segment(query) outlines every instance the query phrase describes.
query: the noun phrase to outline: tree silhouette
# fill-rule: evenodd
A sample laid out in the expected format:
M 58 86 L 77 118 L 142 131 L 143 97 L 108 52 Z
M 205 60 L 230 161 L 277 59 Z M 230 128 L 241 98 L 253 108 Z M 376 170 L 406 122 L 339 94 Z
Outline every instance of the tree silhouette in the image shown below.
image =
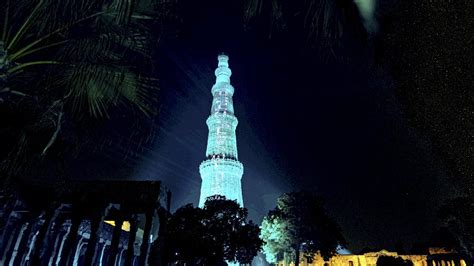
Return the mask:
M 250 263 L 260 250 L 263 242 L 259 237 L 260 231 L 257 225 L 253 224 L 252 221 L 247 222 L 247 210 L 239 206 L 236 201 L 227 200 L 222 196 L 214 196 L 208 198 L 203 209 L 195 208 L 190 204 L 179 208 L 171 217 L 169 220 L 167 235 L 166 254 L 167 261 L 179 264 L 196 265 L 225 265 L 225 261 L 243 263 Z
M 264 25 L 267 20 L 270 37 L 274 32 L 289 31 L 293 33 L 297 33 L 298 39 L 297 40 L 317 50 L 323 58 L 332 59 L 340 59 L 343 54 L 342 52 L 348 44 L 347 39 L 351 39 L 353 43 L 361 45 L 367 36 L 360 13 L 354 1 L 348 0 L 341 0 L 337 1 L 329 0 L 313 0 L 305 1 L 297 0 L 293 1 L 271 0 L 245 0 L 244 18 L 248 25 L 258 24 L 251 22 L 257 21 Z
M 377 259 L 377 266 L 413 266 L 413 262 L 408 260 L 403 260 L 402 258 L 387 256 L 382 256 Z
M 335 254 L 338 247 L 345 244 L 345 240 L 337 223 L 329 217 L 324 208 L 322 199 L 312 193 L 303 191 L 283 194 L 277 201 L 277 207 L 266 216 L 262 224 L 262 238 L 265 243 L 263 248 L 267 257 L 274 263 L 284 257 L 292 256 L 295 265 L 299 265 L 300 257 L 300 253 L 303 253 L 310 262 L 317 251 L 326 259 Z

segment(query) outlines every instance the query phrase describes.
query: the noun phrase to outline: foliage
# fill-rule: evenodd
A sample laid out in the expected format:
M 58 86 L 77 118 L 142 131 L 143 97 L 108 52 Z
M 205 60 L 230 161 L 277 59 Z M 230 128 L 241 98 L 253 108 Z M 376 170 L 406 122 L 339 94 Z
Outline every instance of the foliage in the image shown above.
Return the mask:
M 190 204 L 180 208 L 170 217 L 168 226 L 166 251 L 168 260 L 179 264 L 204 265 L 217 265 L 226 261 L 244 263 L 250 263 L 257 253 L 261 248 L 262 242 L 259 237 L 260 229 L 251 221 L 247 222 L 247 210 L 239 206 L 235 201 L 227 200 L 222 196 L 214 196 L 208 198 L 203 209 L 195 208 Z
M 268 215 L 263 219 L 261 227 L 261 238 L 264 239 L 265 243 L 263 246 L 263 251 L 266 256 L 266 260 L 271 263 L 276 263 L 284 259 L 284 255 L 287 251 L 287 247 L 291 246 L 291 237 L 289 234 L 288 230 L 285 230 L 286 223 L 279 217 L 275 215 Z
M 52 0 L 42 1 L 6 1 L 3 17 L 0 49 L 3 55 L 1 68 L 3 73 L 2 99 L 13 101 L 20 97 L 38 97 L 46 102 L 53 111 L 62 110 L 66 104 L 75 112 L 82 112 L 83 108 L 92 115 L 96 117 L 106 116 L 108 108 L 123 101 L 131 102 L 143 111 L 150 111 L 146 101 L 146 91 L 153 82 L 145 77 L 130 58 L 141 56 L 148 57 L 150 52 L 147 46 L 146 30 L 144 23 L 134 17 L 135 12 L 130 1 L 86 1 L 68 0 L 60 4 Z
M 338 225 L 326 212 L 321 198 L 309 192 L 302 191 L 283 194 L 278 200 L 277 207 L 266 216 L 262 224 L 262 229 L 261 237 L 265 243 L 263 248 L 268 259 L 274 262 L 279 260 L 286 256 L 291 256 L 296 265 L 298 265 L 300 252 L 304 254 L 306 258 L 310 261 L 318 251 L 325 259 L 335 254 L 338 247 L 346 244 Z
M 413 262 L 408 260 L 403 260 L 402 258 L 387 256 L 382 256 L 377 259 L 377 266 L 413 266 Z
M 355 3 L 351 0 L 312 0 L 308 1 L 300 0 L 293 1 L 271 0 L 246 0 L 244 14 L 245 19 L 250 25 L 253 20 L 268 20 L 271 34 L 274 30 L 279 32 L 286 30 L 294 32 L 299 32 L 303 29 L 302 35 L 303 43 L 307 43 L 312 47 L 317 48 L 326 57 L 341 57 L 340 52 L 348 39 L 353 37 L 353 41 L 360 42 L 365 40 L 366 33 L 359 12 Z
M 28 0 L 3 0 L 0 19 L 0 111 L 2 118 L 0 169 L 7 178 L 34 176 L 38 181 L 43 176 L 57 176 L 65 171 L 64 158 L 76 156 L 86 149 L 90 152 L 103 146 L 103 134 L 98 128 L 106 128 L 106 119 L 120 117 L 123 121 L 115 122 L 120 125 L 128 121 L 127 129 L 141 130 L 142 126 L 136 125 L 144 114 L 155 114 L 157 81 L 151 77 L 151 27 L 165 10 L 160 9 L 160 0 L 139 1 L 117 0 L 67 0 L 63 1 L 47 0 L 36 1 Z M 115 139 L 108 134 L 107 142 Z

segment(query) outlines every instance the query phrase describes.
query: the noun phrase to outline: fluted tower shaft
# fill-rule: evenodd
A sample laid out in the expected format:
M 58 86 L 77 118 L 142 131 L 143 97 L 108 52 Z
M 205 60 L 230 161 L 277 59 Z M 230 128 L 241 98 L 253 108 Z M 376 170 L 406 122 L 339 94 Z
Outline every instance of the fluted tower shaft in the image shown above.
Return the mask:
M 229 67 L 227 55 L 218 55 L 218 66 L 215 71 L 216 81 L 211 90 L 213 97 L 210 115 L 206 122 L 208 126 L 209 132 L 206 153 L 206 159 L 200 165 L 200 173 L 202 180 L 200 199 L 199 206 L 203 207 L 207 197 L 215 195 L 223 195 L 228 199 L 235 200 L 243 207 L 241 180 L 243 173 L 243 167 L 242 163 L 238 161 L 238 156 L 235 131 L 238 123 L 238 121 L 234 114 L 233 100 L 234 88 L 230 83 L 230 77 L 232 73 Z

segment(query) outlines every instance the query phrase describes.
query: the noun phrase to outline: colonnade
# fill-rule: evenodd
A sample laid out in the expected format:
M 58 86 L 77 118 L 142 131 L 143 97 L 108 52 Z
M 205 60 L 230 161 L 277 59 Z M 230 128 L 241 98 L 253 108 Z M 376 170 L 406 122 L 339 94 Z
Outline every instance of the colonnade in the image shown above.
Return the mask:
M 103 193 L 99 191 L 105 186 L 88 189 L 82 185 L 81 193 L 85 190 L 92 193 L 85 193 L 79 199 L 75 198 L 70 201 L 57 198 L 53 201 L 41 202 L 40 206 L 34 206 L 20 197 L 16 197 L 10 204 L 10 208 L 4 206 L 2 214 L 2 225 L 0 235 L 0 265 L 59 265 L 63 266 L 76 265 L 106 265 L 110 266 L 135 265 L 147 265 L 150 248 L 151 235 L 160 197 L 159 182 L 147 182 L 149 187 L 144 191 L 140 189 L 145 184 L 140 184 L 134 191 L 132 182 L 128 182 L 129 186 L 121 184 L 117 193 L 123 193 L 120 188 L 128 188 L 129 195 L 119 195 L 109 192 Z M 126 222 L 130 224 L 128 230 L 122 230 L 122 225 Z M 104 222 L 114 220 L 114 226 Z

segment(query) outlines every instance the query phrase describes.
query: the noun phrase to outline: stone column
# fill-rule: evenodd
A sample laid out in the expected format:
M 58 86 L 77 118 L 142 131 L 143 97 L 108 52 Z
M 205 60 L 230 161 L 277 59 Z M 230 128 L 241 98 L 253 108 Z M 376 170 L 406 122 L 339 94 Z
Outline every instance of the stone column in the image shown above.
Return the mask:
M 84 238 L 81 236 L 75 250 L 73 264 L 71 265 L 75 266 L 78 265 L 79 260 L 81 253 L 81 251 L 84 245 L 87 245 L 87 242 L 85 242 Z
M 9 263 L 9 265 L 13 265 L 14 262 L 19 250 L 24 234 L 27 229 L 29 224 L 27 223 L 25 223 L 22 225 L 15 242 L 13 248 L 10 258 Z M 2 260 L 4 261 L 2 262 L 6 264 L 6 260 Z
M 44 247 L 43 251 L 41 254 L 41 258 L 48 258 L 46 262 L 50 265 L 54 262 L 54 257 L 56 257 L 59 247 L 62 241 L 62 237 L 64 236 L 64 232 L 66 231 L 64 227 L 64 217 L 65 216 L 61 215 L 62 208 L 58 208 L 54 216 L 52 221 L 52 225 L 46 234 L 45 239 L 43 243 Z
M 56 255 L 54 256 L 56 257 L 52 257 L 52 261 L 51 264 L 54 263 L 54 265 L 59 265 L 61 261 L 62 257 L 61 257 L 64 252 L 63 251 L 66 240 L 68 237 L 70 233 L 71 228 L 71 224 L 68 220 L 63 226 L 65 226 L 63 235 L 62 235 L 58 250 Z
M 2 228 L 1 236 L 0 241 L 0 250 L 4 250 L 4 245 L 6 241 L 10 236 L 9 232 L 11 231 L 10 227 L 13 225 L 12 217 L 14 220 L 15 209 L 19 202 L 17 201 L 16 197 L 14 197 L 7 200 L 2 209 L 3 211 L 2 219 L 0 221 L 1 225 L 0 228 Z
M 104 213 L 101 213 L 95 217 L 94 216 L 91 220 L 91 229 L 90 238 L 88 242 L 87 249 L 85 254 L 84 265 L 92 265 L 96 258 L 97 254 L 97 239 L 98 239 L 101 227 L 104 217 Z
M 68 232 L 69 226 L 68 224 L 66 229 L 65 227 L 64 229 L 64 221 L 61 216 L 60 220 L 56 220 L 54 227 L 54 238 L 52 237 L 48 238 L 52 241 L 54 240 L 54 244 L 50 250 L 49 255 L 48 266 L 52 266 L 55 262 L 55 260 L 58 254 L 60 254 L 64 240 Z
M 7 235 L 4 239 L 5 242 L 3 243 L 1 251 L 0 263 L 1 265 L 6 264 L 7 261 L 14 248 L 17 239 L 22 227 L 20 224 L 20 219 L 16 218 L 15 217 L 15 222 L 11 225 L 10 230 Z
M 20 241 L 17 256 L 14 261 L 15 265 L 21 265 L 25 264 L 23 263 L 29 248 L 29 242 L 34 225 L 33 219 L 32 221 L 31 219 L 25 223 L 27 225 L 26 229 L 23 234 L 23 238 Z
M 149 249 L 150 236 L 151 228 L 153 223 L 153 219 L 155 214 L 155 210 L 154 208 L 150 208 L 146 211 L 145 216 L 146 218 L 145 225 L 142 242 L 140 254 L 140 265 L 146 265 L 148 259 Z
M 121 233 L 121 229 L 123 222 L 123 217 L 120 216 L 119 218 L 115 220 L 115 225 L 113 229 L 113 232 L 111 244 L 108 259 L 108 265 L 111 266 L 115 266 L 117 257 L 118 249 L 120 241 Z
M 123 246 L 120 250 L 120 251 L 117 256 L 118 257 L 117 260 L 117 266 L 121 266 L 122 264 L 122 260 L 124 251 L 126 251 L 126 248 L 124 247 Z
M 78 216 L 75 213 L 71 221 L 71 225 L 68 233 L 65 240 L 62 251 L 60 254 L 60 264 L 58 265 L 68 265 L 68 261 L 72 263 L 74 256 L 75 245 L 77 241 L 78 236 L 78 232 L 82 219 Z
M 31 255 L 32 261 L 34 265 L 41 265 L 41 258 L 43 247 L 45 247 L 49 244 L 44 245 L 45 239 L 51 231 L 52 224 L 56 219 L 59 215 L 60 209 L 61 211 L 61 206 L 57 207 L 58 205 L 54 204 L 48 207 L 46 211 L 44 211 L 43 216 L 44 220 L 39 229 L 35 245 Z
M 37 226 L 34 224 L 32 224 L 32 230 L 27 250 L 25 250 L 26 254 L 25 253 L 24 262 L 23 261 L 22 265 L 28 264 L 29 266 L 31 263 L 31 257 L 37 238 L 39 232 Z
M 0 264 L 5 263 L 5 260 L 8 252 L 12 246 L 12 241 L 13 243 L 15 234 L 11 232 L 16 232 L 20 218 L 20 215 L 14 211 L 11 211 L 8 215 L 7 221 L 6 221 L 3 234 L 1 239 L 0 246 Z
M 134 250 L 135 250 L 134 246 L 136 238 L 136 234 L 138 227 L 138 217 L 135 215 L 133 215 L 130 220 L 130 230 L 129 235 L 128 244 L 125 261 L 125 266 L 132 266 L 134 255 Z
M 105 240 L 103 244 L 99 259 L 99 265 L 104 265 L 104 257 L 107 246 L 110 246 L 111 242 L 107 240 Z

